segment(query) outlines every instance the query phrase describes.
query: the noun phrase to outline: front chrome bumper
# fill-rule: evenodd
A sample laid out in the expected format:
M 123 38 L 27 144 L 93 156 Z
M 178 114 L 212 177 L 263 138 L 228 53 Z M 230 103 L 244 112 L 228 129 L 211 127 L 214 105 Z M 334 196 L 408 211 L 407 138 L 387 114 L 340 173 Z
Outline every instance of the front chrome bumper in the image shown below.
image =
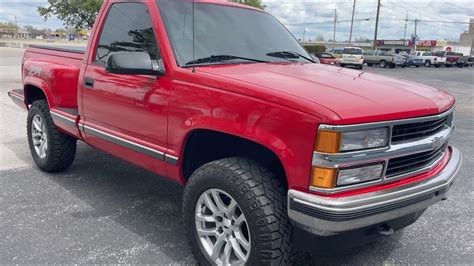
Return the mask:
M 291 220 L 298 226 L 312 233 L 324 236 L 371 226 L 401 217 L 425 209 L 436 202 L 446 198 L 446 193 L 451 186 L 460 168 L 462 160 L 462 153 L 457 149 L 452 147 L 451 158 L 442 171 L 433 177 L 401 186 L 373 192 L 351 196 L 335 198 L 315 195 L 294 190 L 290 190 L 288 196 L 288 214 Z

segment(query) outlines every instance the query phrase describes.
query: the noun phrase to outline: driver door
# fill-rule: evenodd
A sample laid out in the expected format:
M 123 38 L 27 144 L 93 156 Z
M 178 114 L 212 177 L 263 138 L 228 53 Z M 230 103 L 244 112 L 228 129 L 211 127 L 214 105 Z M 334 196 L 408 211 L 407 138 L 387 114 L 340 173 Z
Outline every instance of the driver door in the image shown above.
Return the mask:
M 114 74 L 107 72 L 105 67 L 109 56 L 117 52 L 147 52 L 152 60 L 162 62 L 160 51 L 152 24 L 147 5 L 143 3 L 115 3 L 109 6 L 109 11 L 103 26 L 92 64 L 88 65 L 85 71 L 82 89 L 85 137 L 88 143 L 115 155 L 142 165 L 160 174 L 165 174 L 165 166 L 155 161 L 163 161 L 166 148 L 168 104 L 169 100 L 171 83 L 167 77 L 162 77 L 142 75 L 132 75 Z

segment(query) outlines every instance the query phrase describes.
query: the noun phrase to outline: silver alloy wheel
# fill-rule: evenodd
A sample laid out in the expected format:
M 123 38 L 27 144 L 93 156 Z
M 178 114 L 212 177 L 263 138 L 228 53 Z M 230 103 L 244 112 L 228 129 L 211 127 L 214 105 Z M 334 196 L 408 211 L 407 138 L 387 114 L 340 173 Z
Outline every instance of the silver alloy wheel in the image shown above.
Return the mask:
M 43 120 L 41 116 L 37 114 L 33 117 L 31 125 L 31 132 L 33 144 L 35 150 L 38 156 L 42 159 L 46 158 L 48 147 L 46 128 L 46 125 Z
M 230 195 L 223 191 L 218 189 L 209 189 L 202 193 L 197 203 L 195 214 L 195 221 L 198 238 L 204 249 L 213 262 L 219 265 L 241 265 L 246 263 L 249 257 L 251 249 L 251 242 L 248 224 L 244 214 L 238 204 Z

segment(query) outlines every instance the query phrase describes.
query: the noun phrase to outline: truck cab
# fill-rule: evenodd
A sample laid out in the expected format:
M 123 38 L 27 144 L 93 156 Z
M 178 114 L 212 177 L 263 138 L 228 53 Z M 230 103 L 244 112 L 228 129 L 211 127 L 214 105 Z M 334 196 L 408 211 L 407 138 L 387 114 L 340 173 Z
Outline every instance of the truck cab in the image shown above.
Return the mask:
M 105 0 L 91 33 L 88 45 L 83 49 L 31 46 L 25 53 L 22 65 L 23 87 L 9 92 L 13 101 L 27 111 L 27 139 L 33 160 L 43 172 L 59 172 L 65 170 L 74 162 L 78 140 L 184 186 L 183 207 L 183 222 L 192 252 L 199 264 L 288 264 L 294 242 L 293 231 L 297 229 L 319 237 L 348 234 L 356 230 L 387 235 L 416 221 L 427 207 L 445 198 L 461 165 L 462 154 L 448 143 L 454 129 L 454 97 L 434 88 L 354 70 L 316 64 L 300 44 L 276 18 L 262 10 L 224 1 L 209 0 L 189 1 L 149 0 L 126 2 L 119 0 Z M 345 48 L 340 66 L 353 64 L 362 68 L 363 52 L 360 48 Z

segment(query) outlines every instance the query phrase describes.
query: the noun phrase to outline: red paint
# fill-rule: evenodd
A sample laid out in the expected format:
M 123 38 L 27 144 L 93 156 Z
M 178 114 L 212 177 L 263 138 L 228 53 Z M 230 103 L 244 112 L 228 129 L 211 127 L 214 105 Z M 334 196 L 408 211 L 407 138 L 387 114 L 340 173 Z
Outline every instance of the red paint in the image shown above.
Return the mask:
M 124 76 L 107 73 L 103 67 L 92 64 L 100 32 L 110 5 L 120 0 L 109 0 L 104 3 L 92 32 L 88 47 L 85 55 L 31 48 L 25 52 L 23 73 L 24 84 L 38 87 L 44 91 L 52 109 L 65 108 L 77 109 L 79 114 L 75 120 L 113 135 L 180 158 L 178 165 L 172 165 L 151 157 L 86 134 L 78 133 L 77 127 L 69 128 L 60 124 L 62 130 L 84 140 L 93 146 L 180 183 L 185 183 L 182 173 L 183 154 L 187 138 L 194 130 L 205 129 L 219 131 L 251 140 L 268 148 L 281 160 L 288 178 L 289 188 L 308 191 L 310 171 L 314 145 L 319 124 L 352 124 L 408 118 L 438 114 L 454 106 L 454 98 L 447 93 L 425 86 L 405 81 L 337 67 L 313 64 L 291 63 L 251 63 L 236 65 L 197 67 L 195 73 L 188 69 L 178 67 L 155 1 L 143 1 L 148 7 L 166 70 L 166 77 L 136 76 Z M 84 76 L 95 77 L 95 90 L 84 89 Z M 201 1 L 235 6 L 235 3 L 209 1 Z M 364 193 L 368 190 L 358 190 L 352 193 Z M 414 182 L 412 178 L 402 182 Z M 42 72 L 35 74 L 38 67 Z

